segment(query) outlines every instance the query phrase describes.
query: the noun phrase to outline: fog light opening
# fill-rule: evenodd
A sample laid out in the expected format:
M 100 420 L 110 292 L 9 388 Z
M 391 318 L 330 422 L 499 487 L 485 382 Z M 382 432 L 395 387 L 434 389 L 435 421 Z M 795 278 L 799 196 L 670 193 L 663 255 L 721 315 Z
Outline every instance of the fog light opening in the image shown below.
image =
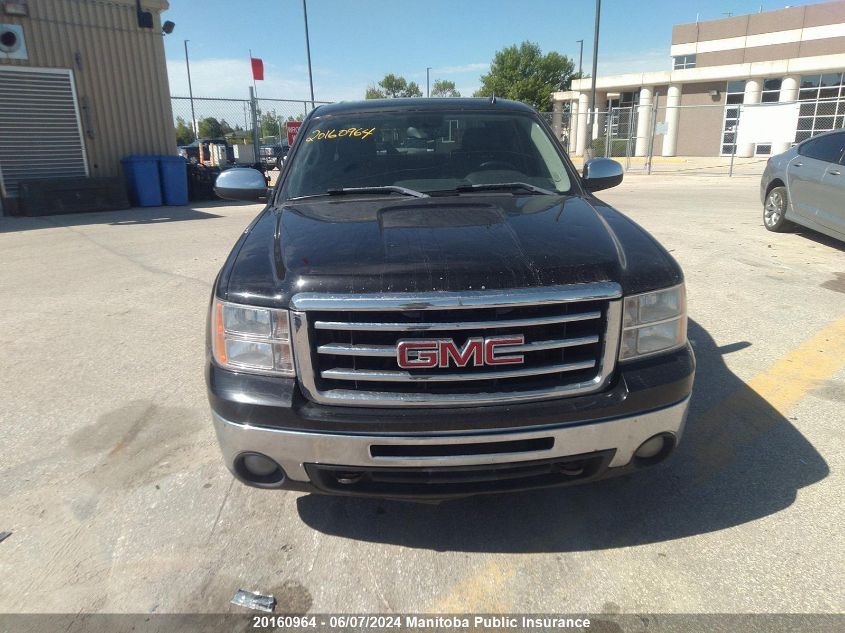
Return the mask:
M 576 477 L 581 475 L 585 472 L 584 463 L 580 461 L 576 461 L 574 462 L 565 462 L 556 465 L 557 470 L 562 474 L 567 476 Z
M 674 447 L 675 443 L 675 439 L 673 435 L 668 433 L 663 433 L 651 437 L 642 443 L 634 453 L 634 458 L 639 464 L 646 465 L 656 463 L 667 457 Z
M 235 461 L 235 468 L 238 475 L 242 478 L 250 483 L 269 486 L 281 483 L 285 478 L 285 474 L 282 468 L 274 460 L 267 456 L 256 452 L 240 454 Z
M 363 477 L 363 473 L 359 472 L 344 472 L 336 474 L 336 479 L 338 483 L 345 485 L 353 485 L 361 481 Z

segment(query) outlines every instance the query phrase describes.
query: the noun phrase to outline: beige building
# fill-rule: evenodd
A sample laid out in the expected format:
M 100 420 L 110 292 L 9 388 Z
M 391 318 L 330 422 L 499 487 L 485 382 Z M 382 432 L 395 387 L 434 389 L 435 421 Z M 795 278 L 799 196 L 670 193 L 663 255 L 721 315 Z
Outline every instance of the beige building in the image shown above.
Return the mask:
M 747 156 L 775 154 L 815 134 L 843 127 L 845 112 L 845 1 L 841 0 L 702 22 L 676 25 L 673 29 L 668 70 L 597 77 L 595 110 L 609 113 L 596 115 L 592 138 L 620 138 L 619 131 L 629 140 L 628 154 L 642 156 L 649 153 L 649 141 L 653 139 L 652 153 L 665 156 Z M 553 93 L 556 112 L 570 111 L 568 135 L 571 149 L 581 156 L 587 146 L 588 113 L 592 79 L 574 80 L 570 91 Z
M 15 212 L 20 180 L 39 178 L 100 176 L 122 176 L 120 159 L 131 154 L 172 154 L 176 152 L 160 14 L 169 7 L 166 0 L 102 0 L 0 0 L 0 192 L 5 213 Z

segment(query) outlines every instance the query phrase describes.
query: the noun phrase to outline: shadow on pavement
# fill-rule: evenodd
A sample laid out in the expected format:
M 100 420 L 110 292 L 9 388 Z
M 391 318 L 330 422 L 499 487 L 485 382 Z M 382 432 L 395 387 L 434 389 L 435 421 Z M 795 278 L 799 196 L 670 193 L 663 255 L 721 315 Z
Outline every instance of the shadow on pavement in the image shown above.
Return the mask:
M 111 225 L 116 226 L 188 221 L 211 219 L 222 217 L 209 211 L 217 207 L 227 207 L 254 204 L 228 201 L 211 201 L 195 203 L 185 206 L 137 207 L 121 210 L 90 213 L 68 214 L 32 217 L 10 216 L 0 217 L 0 233 L 7 233 L 58 227 L 68 227 L 90 225 Z
M 845 252 L 845 242 L 807 228 L 801 227 L 797 227 L 793 232 L 793 233 L 802 237 L 833 249 Z
M 727 368 L 722 356 L 750 345 L 742 341 L 719 348 L 705 330 L 691 320 L 688 331 L 698 359 L 696 383 L 684 437 L 674 456 L 665 463 L 627 476 L 590 484 L 510 495 L 482 496 L 430 506 L 406 502 L 307 495 L 296 500 L 300 517 L 307 525 L 323 533 L 366 541 L 437 550 L 480 552 L 559 552 L 604 549 L 664 541 L 720 530 L 768 516 L 791 506 L 799 489 L 824 479 L 829 472 L 826 462 L 793 425 Z

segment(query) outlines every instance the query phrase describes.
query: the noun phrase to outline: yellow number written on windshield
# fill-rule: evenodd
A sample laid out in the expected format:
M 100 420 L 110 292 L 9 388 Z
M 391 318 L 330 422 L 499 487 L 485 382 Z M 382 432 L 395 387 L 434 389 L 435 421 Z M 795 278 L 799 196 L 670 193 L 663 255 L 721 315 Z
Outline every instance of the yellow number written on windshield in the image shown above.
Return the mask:
M 314 130 L 305 140 L 305 142 L 311 142 L 317 140 L 344 138 L 357 138 L 364 139 L 369 137 L 376 131 L 375 127 L 367 129 L 362 128 L 351 127 L 347 128 L 343 128 L 339 130 L 335 129 L 324 131 Z

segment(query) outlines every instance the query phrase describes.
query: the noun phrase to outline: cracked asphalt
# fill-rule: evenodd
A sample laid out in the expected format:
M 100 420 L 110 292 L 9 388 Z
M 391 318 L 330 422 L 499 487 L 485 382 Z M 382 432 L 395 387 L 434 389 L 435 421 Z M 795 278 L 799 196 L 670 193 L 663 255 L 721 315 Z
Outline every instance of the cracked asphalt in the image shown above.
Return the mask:
M 392 612 L 840 612 L 845 601 L 845 549 L 842 542 L 845 387 L 845 245 L 812 233 L 771 234 L 763 229 L 756 177 L 634 176 L 600 196 L 648 228 L 680 260 L 687 277 L 690 329 L 699 367 L 686 437 L 672 460 L 644 473 L 580 487 L 429 505 L 331 498 L 249 489 L 233 481 L 221 460 L 209 417 L 203 378 L 205 314 L 212 281 L 231 246 L 260 207 L 223 203 L 41 218 L 0 218 L 0 447 L 0 530 L 13 533 L 0 543 L 0 612 L 240 612 L 228 602 L 239 587 L 274 594 L 283 613 Z

